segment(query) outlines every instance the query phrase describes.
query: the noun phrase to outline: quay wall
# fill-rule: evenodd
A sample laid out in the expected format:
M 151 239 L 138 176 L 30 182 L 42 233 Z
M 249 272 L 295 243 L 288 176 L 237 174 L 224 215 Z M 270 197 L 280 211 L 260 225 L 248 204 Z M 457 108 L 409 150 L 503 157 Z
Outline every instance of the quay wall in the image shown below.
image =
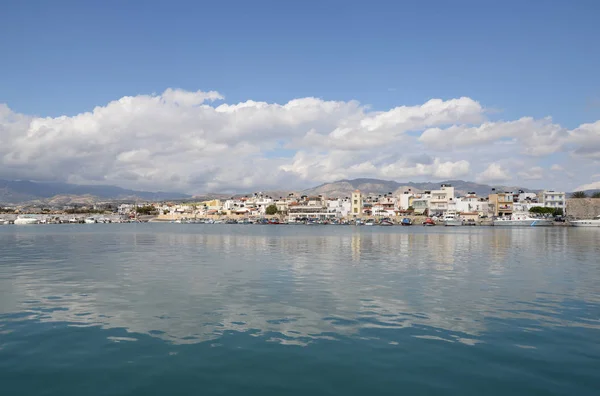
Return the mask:
M 567 200 L 566 213 L 569 218 L 580 219 L 588 219 L 600 215 L 600 198 L 568 198 Z

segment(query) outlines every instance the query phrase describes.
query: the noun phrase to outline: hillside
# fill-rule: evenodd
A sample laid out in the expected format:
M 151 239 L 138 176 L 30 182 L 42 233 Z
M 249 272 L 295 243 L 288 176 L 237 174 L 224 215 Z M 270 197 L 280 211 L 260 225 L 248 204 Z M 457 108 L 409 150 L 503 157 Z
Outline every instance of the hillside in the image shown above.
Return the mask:
M 5 203 L 14 204 L 28 201 L 43 200 L 47 200 L 57 196 L 87 196 L 99 200 L 137 199 L 150 200 L 183 199 L 189 198 L 192 196 L 180 193 L 158 192 L 153 192 L 130 190 L 114 186 L 98 185 L 79 185 L 64 183 L 53 183 L 26 181 L 18 181 L 0 180 L 0 203 Z
M 388 193 L 399 194 L 410 189 L 416 192 L 439 189 L 441 184 L 449 184 L 456 188 L 456 195 L 464 195 L 469 192 L 474 192 L 481 196 L 486 196 L 490 193 L 492 188 L 508 191 L 535 191 L 524 187 L 508 186 L 493 186 L 460 180 L 450 180 L 438 182 L 411 182 L 401 183 L 394 181 L 361 178 L 363 179 L 343 180 L 335 182 L 322 184 L 314 188 L 302 191 L 303 194 L 310 195 L 324 195 L 330 197 L 345 197 L 350 196 L 353 191 L 358 189 L 365 194 L 384 194 Z

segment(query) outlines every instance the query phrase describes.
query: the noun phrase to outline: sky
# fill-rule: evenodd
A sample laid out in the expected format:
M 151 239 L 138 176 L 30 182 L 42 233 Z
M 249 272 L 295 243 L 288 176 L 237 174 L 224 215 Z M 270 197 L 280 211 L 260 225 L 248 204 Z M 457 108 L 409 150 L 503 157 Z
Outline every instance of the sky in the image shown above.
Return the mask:
M 472 0 L 444 1 L 239 1 L 217 2 L 177 1 L 115 1 L 91 2 L 36 0 L 3 4 L 0 21 L 0 178 L 116 185 L 127 188 L 194 193 L 296 189 L 347 178 L 369 177 L 400 181 L 468 180 L 486 183 L 570 191 L 600 187 L 600 26 L 597 22 L 600 2 L 545 0 L 486 2 Z

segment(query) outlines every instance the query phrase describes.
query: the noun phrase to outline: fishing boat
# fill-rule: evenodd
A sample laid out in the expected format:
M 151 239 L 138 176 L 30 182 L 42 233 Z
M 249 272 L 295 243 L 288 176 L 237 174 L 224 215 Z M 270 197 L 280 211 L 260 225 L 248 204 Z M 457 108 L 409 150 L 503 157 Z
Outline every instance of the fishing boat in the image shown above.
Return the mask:
M 391 219 L 387 218 L 383 218 L 379 223 L 380 226 L 393 226 L 394 224 Z
M 268 219 L 268 224 L 276 225 L 280 224 L 279 220 L 277 219 L 270 219 L 269 221 Z
M 600 216 L 597 216 L 593 219 L 574 220 L 569 223 L 574 227 L 600 227 Z
M 20 215 L 15 219 L 14 224 L 17 225 L 22 225 L 39 224 L 39 220 L 36 218 L 32 216 L 26 215 Z
M 508 216 L 499 217 L 493 220 L 493 226 L 514 226 L 528 227 L 553 226 L 553 220 L 546 218 L 539 218 L 530 216 L 527 212 L 523 212 L 521 213 L 513 213 L 512 215 Z
M 425 219 L 426 220 L 422 223 L 423 225 L 424 226 L 435 226 L 436 224 L 434 220 L 431 218 L 429 217 Z
M 88 217 L 84 219 L 84 223 L 87 224 L 93 224 L 97 223 L 97 222 L 96 218 L 92 217 Z
M 374 220 L 368 220 L 363 224 L 366 226 L 371 226 L 375 225 L 375 224 Z
M 403 218 L 401 221 L 401 225 L 404 226 L 409 226 L 413 224 L 411 219 L 409 218 Z
M 462 220 L 458 214 L 457 214 L 453 211 L 447 211 L 442 220 L 445 226 L 462 226 Z

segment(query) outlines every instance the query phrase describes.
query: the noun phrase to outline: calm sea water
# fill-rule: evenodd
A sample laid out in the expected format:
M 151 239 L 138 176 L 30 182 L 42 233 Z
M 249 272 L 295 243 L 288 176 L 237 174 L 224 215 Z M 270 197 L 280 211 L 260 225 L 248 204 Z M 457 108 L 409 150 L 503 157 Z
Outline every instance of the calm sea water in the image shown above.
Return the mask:
M 597 395 L 600 388 L 600 230 L 555 228 L 534 229 L 386 227 L 133 224 L 92 225 L 0 226 L 0 394 L 5 395 L 558 395 Z

